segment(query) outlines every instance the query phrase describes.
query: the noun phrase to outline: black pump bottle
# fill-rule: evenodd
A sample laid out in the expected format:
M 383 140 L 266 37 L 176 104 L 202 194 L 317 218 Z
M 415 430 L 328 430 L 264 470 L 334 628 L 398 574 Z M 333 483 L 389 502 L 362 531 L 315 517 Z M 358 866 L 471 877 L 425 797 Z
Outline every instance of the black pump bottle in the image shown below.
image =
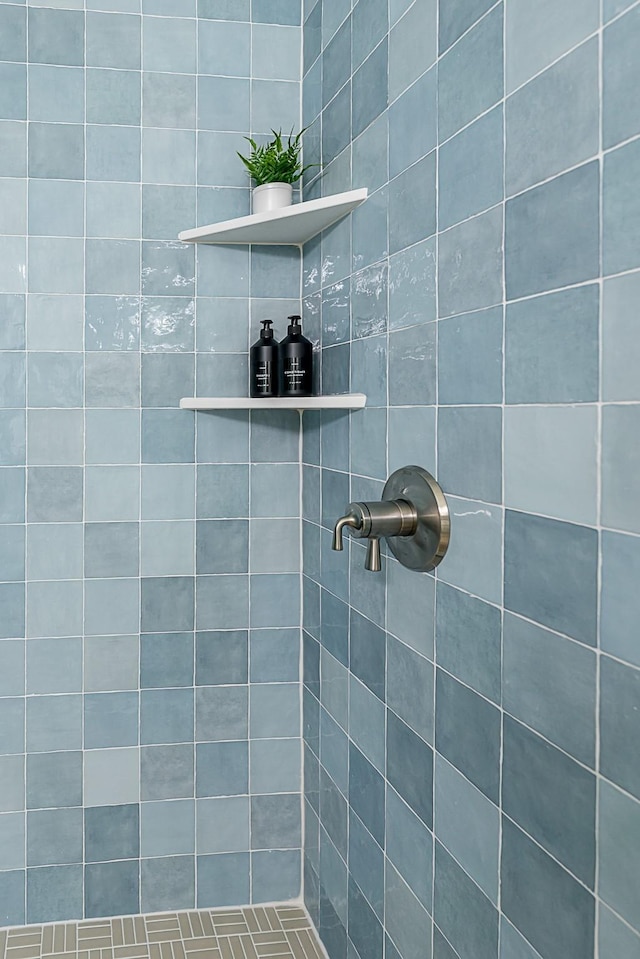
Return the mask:
M 250 349 L 250 397 L 262 397 L 266 398 L 278 396 L 278 343 L 273 339 L 272 320 L 263 320 L 259 339 Z
M 312 395 L 312 370 L 313 350 L 312 343 L 302 335 L 299 315 L 288 316 L 290 323 L 288 327 L 288 335 L 280 342 L 280 395 L 284 397 L 302 397 Z

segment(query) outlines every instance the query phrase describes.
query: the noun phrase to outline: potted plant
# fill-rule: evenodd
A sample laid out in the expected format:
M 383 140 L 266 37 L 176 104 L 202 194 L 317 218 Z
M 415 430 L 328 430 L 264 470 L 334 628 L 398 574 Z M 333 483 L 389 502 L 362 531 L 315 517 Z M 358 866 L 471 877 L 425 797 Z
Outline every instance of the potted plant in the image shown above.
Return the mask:
M 303 167 L 300 156 L 302 148 L 301 139 L 304 129 L 294 137 L 292 131 L 284 143 L 281 131 L 272 130 L 275 139 L 260 147 L 252 137 L 244 137 L 250 143 L 252 150 L 248 158 L 239 153 L 238 154 L 256 185 L 253 190 L 253 214 L 262 213 L 288 206 L 292 204 L 292 187 L 313 164 Z

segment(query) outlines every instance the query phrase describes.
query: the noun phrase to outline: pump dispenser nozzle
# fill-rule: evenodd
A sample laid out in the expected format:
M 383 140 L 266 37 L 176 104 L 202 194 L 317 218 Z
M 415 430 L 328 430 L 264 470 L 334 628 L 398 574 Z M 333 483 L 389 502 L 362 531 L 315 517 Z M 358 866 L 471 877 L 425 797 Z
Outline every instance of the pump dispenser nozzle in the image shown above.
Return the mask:
M 269 320 L 261 320 L 262 329 L 260 332 L 260 337 L 263 339 L 273 339 L 273 334 L 272 325 L 273 321 Z
M 297 335 L 301 334 L 301 315 L 289 315 L 288 318 L 290 322 L 288 329 L 288 335 Z

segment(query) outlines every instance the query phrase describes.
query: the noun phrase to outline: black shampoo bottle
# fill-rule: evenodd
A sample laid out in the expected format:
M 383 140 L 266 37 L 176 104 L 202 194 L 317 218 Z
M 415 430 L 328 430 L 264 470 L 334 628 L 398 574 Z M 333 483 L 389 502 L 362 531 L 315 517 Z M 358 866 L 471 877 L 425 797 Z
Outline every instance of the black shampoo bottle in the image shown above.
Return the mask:
M 288 334 L 280 343 L 280 395 L 284 397 L 302 397 L 312 395 L 312 370 L 313 350 L 312 343 L 302 335 L 299 315 L 288 316 L 290 323 L 288 327 Z
M 278 396 L 278 343 L 273 339 L 272 320 L 263 320 L 259 340 L 251 347 L 250 356 L 250 397 L 262 397 L 266 398 Z

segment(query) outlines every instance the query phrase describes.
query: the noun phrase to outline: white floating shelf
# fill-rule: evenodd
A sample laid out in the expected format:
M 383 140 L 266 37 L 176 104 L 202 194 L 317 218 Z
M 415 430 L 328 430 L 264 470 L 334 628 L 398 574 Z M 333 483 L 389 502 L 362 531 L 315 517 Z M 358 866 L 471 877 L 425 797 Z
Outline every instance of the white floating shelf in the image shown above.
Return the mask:
M 180 400 L 180 409 L 200 411 L 225 410 L 280 409 L 306 410 L 337 409 L 351 410 L 364 408 L 366 401 L 366 395 L 360 393 L 324 396 L 314 396 L 303 398 L 280 397 L 276 398 L 220 397 L 187 397 Z
M 242 217 L 179 232 L 179 240 L 189 243 L 222 244 L 301 245 L 348 214 L 366 200 L 368 193 L 366 187 L 334 195 L 294 204 L 288 207 L 270 212 Z

